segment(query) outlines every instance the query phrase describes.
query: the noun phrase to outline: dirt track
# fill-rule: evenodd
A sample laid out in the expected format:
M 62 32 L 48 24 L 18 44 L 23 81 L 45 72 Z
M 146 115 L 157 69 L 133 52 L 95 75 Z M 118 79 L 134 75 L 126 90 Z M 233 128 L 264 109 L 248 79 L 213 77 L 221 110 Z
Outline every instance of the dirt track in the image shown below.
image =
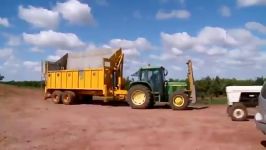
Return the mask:
M 248 149 L 252 150 L 263 149 L 266 144 L 266 137 L 259 132 L 256 128 L 253 119 L 243 122 L 234 122 L 229 119 L 225 113 L 225 106 L 214 106 L 204 109 L 196 109 L 184 111 L 173 111 L 169 109 L 158 107 L 154 109 L 144 110 L 134 110 L 126 106 L 122 103 L 117 106 L 105 105 L 102 103 L 73 105 L 69 106 L 61 105 L 56 105 L 49 101 L 42 100 L 42 93 L 38 90 L 15 88 L 11 86 L 4 86 L 0 84 L 0 150 L 11 149 L 26 149 L 67 149 L 71 150 L 76 149 L 86 149 L 90 150 L 95 149 L 99 150 L 102 149 L 134 149 L 191 149 L 195 150 L 202 149 L 209 149 L 213 150 L 218 149 L 224 150 L 237 149 L 241 150 Z

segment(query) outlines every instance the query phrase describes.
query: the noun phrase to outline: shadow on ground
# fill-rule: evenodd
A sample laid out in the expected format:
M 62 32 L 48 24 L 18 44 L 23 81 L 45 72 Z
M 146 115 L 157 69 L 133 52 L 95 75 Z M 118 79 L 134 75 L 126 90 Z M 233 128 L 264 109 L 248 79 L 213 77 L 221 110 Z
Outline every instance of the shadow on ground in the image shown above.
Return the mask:
M 249 115 L 248 114 L 247 119 L 254 119 L 254 115 Z
M 266 147 L 266 141 L 264 139 L 262 142 L 261 140 L 261 145 L 264 147 Z
M 75 103 L 75 105 L 79 105 L 83 104 L 94 105 L 109 106 L 126 107 L 130 107 L 126 101 L 112 101 L 104 102 L 103 100 L 99 99 L 95 99 L 92 101 L 84 100 L 77 103 Z M 168 106 L 170 105 L 164 104 L 156 104 L 150 109 L 172 109 Z M 203 106 L 190 106 L 185 110 L 196 110 L 205 109 L 209 107 L 205 105 Z

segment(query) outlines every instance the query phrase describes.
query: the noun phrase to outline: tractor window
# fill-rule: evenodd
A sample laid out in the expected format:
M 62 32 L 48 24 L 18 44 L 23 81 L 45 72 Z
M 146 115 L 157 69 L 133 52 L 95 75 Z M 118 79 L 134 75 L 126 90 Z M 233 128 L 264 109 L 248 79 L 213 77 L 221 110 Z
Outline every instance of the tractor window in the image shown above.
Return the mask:
M 140 76 L 140 80 L 145 81 L 147 81 L 151 83 L 155 83 L 160 82 L 161 78 L 161 74 L 160 70 L 142 70 Z
M 160 76 L 159 72 L 160 74 L 159 70 L 152 70 L 154 71 L 149 71 L 150 75 L 149 73 L 149 78 L 150 82 L 156 85 L 157 85 L 158 81 L 160 81 Z
M 148 71 L 148 79 L 151 79 L 153 76 L 153 72 L 152 71 Z

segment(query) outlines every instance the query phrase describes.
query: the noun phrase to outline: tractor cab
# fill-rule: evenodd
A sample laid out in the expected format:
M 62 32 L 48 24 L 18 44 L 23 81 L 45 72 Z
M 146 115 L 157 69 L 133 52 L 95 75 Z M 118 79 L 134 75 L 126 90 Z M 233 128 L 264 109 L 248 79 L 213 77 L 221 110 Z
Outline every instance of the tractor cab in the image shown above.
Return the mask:
M 132 75 L 133 76 L 137 77 L 137 81 L 134 82 L 130 85 L 132 86 L 136 84 L 142 84 L 148 87 L 152 92 L 152 94 L 155 94 L 163 96 L 164 94 L 164 90 L 166 79 L 165 81 L 165 76 L 166 76 L 168 72 L 167 71 L 164 67 L 160 66 L 162 67 L 150 67 L 140 68 L 137 72 Z

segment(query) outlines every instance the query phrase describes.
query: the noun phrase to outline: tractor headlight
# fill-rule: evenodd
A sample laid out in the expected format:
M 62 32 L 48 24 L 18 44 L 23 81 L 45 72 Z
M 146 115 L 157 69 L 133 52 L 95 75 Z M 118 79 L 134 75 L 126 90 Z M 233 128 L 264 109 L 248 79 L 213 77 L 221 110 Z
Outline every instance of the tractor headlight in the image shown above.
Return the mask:
M 263 119 L 263 115 L 260 113 L 256 113 L 255 118 L 256 121 L 262 121 Z

